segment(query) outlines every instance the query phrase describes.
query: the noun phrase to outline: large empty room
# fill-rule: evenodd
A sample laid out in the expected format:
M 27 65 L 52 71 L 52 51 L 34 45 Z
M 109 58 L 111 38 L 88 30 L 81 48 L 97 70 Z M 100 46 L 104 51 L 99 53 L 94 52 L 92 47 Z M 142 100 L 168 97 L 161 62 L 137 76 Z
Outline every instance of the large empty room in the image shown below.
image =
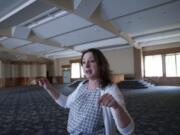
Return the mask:
M 0 135 L 180 135 L 180 0 L 0 0 Z

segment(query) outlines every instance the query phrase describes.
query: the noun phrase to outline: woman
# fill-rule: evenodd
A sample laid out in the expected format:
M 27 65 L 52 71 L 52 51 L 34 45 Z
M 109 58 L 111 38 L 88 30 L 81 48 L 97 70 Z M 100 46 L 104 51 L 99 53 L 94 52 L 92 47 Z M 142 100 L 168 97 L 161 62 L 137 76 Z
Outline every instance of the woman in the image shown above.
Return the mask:
M 39 80 L 39 84 L 44 87 L 60 106 L 70 109 L 67 128 L 70 135 L 117 135 L 117 130 L 124 135 L 129 135 L 133 133 L 134 127 L 134 123 L 128 112 L 127 112 L 122 94 L 116 85 L 112 83 L 111 78 L 111 74 L 108 63 L 105 57 L 100 50 L 96 49 L 89 49 L 84 51 L 81 58 L 81 62 L 84 73 L 87 80 L 80 83 L 78 87 L 76 88 L 74 92 L 67 97 L 61 94 L 51 86 L 47 80 Z

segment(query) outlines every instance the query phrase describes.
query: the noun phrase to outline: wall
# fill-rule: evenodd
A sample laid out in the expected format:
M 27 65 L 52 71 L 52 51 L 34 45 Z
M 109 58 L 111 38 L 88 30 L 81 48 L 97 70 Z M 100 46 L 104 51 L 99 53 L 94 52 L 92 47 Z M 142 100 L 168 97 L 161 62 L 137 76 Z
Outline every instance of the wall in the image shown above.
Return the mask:
M 52 67 L 50 72 L 53 74 L 51 74 L 52 78 L 52 83 L 58 84 L 62 84 L 63 82 L 63 74 L 62 76 L 63 72 L 62 74 L 63 69 L 62 66 L 65 65 L 70 65 L 70 63 L 71 65 L 70 60 L 76 59 L 80 59 L 80 57 L 71 57 L 67 58 L 63 58 L 54 60 L 53 65 L 53 67 Z
M 134 65 L 133 52 L 133 48 L 126 48 L 124 49 L 111 50 L 103 51 L 103 52 L 106 57 L 107 58 L 110 65 L 111 71 L 112 69 L 113 74 L 117 75 L 119 74 L 123 75 L 125 74 L 130 75 L 134 74 Z M 80 57 L 72 57 L 68 58 L 64 58 L 58 59 L 54 61 L 53 76 L 53 82 L 56 83 L 62 83 L 62 66 L 64 65 L 68 65 L 72 64 L 69 62 L 74 59 L 80 59 Z
M 1 60 L 0 65 L 0 87 L 14 86 L 23 85 L 29 85 L 35 82 L 34 80 L 41 77 L 46 77 L 47 68 L 46 64 L 37 63 L 33 63 L 27 64 L 29 63 L 9 62 L 2 62 Z
M 62 76 L 62 66 L 65 65 L 70 65 L 70 60 L 76 59 L 80 59 L 80 57 L 71 57 L 67 58 L 64 58 L 58 59 L 54 61 L 54 70 L 53 68 L 54 72 L 53 76 Z
M 143 72 L 143 68 L 144 70 L 143 65 L 143 60 L 142 49 L 133 48 L 134 54 L 134 62 L 135 60 L 134 65 L 134 69 L 135 75 L 134 73 L 135 79 L 139 80 L 142 79 L 143 75 L 144 77 Z
M 111 69 L 113 72 L 113 74 L 120 74 L 118 73 L 127 74 L 134 74 L 134 69 L 133 48 L 123 48 L 125 49 L 120 49 L 108 51 L 105 51 L 103 52 L 106 57 L 107 58 L 110 65 Z
M 108 60 L 110 67 L 113 72 L 113 74 L 121 74 L 119 73 L 128 74 L 134 74 L 134 65 L 133 52 L 133 48 L 124 48 L 126 49 L 122 49 L 107 51 L 103 51 L 104 54 Z M 74 59 L 78 59 L 81 57 L 72 57 L 70 58 L 58 59 L 54 61 L 54 75 L 57 76 L 62 76 L 62 65 L 66 65 L 70 64 L 70 60 Z

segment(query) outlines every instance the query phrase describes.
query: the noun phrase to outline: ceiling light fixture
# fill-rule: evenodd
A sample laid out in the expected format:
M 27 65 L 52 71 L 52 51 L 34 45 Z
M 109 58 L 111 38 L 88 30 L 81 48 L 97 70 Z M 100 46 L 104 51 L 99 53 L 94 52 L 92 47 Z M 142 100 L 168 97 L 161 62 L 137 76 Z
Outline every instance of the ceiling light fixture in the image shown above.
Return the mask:
M 4 16 L 0 18 L 0 22 L 4 21 L 5 20 L 18 12 L 28 6 L 35 2 L 37 0 L 28 0 L 28 1 L 24 3 L 10 12 Z

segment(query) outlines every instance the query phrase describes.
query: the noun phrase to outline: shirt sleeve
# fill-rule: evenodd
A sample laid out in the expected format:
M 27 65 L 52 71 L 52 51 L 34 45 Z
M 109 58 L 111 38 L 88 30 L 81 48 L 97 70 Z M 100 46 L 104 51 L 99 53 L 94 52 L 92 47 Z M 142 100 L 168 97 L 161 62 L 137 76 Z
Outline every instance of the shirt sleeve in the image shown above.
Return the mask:
M 66 96 L 62 94 L 60 94 L 60 95 L 55 101 L 59 106 L 60 104 L 60 106 L 65 108 L 67 100 L 67 96 Z
M 60 97 L 59 95 L 58 99 L 55 100 L 56 103 L 62 107 L 66 108 L 70 108 L 71 103 L 75 100 L 77 94 L 79 89 L 83 83 L 80 83 L 76 89 L 68 96 L 62 95 L 64 94 L 60 94 Z

